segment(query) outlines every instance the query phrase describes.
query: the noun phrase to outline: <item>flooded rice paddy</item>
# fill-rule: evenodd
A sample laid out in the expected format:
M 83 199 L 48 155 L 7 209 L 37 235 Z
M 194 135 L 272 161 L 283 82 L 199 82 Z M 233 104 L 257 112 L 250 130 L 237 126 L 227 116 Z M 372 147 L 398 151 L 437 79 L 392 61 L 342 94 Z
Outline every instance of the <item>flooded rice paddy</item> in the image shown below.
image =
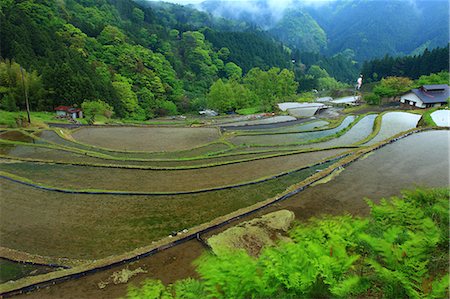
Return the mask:
M 159 128 L 159 133 L 152 128 L 152 137 L 142 137 L 144 133 L 126 137 L 128 128 L 95 128 L 90 134 L 82 129 L 72 133 L 80 142 L 95 141 L 98 146 L 120 150 L 141 150 L 154 151 L 159 147 L 166 147 L 167 152 L 114 152 L 76 143 L 62 138 L 52 130 L 43 131 L 38 137 L 55 144 L 53 148 L 0 143 L 0 153 L 12 157 L 64 162 L 75 162 L 138 166 L 177 167 L 201 166 L 210 163 L 240 162 L 234 164 L 187 170 L 144 170 L 66 165 L 5 160 L 0 162 L 0 170 L 21 176 L 45 185 L 71 189 L 98 189 L 140 192 L 173 192 L 206 189 L 258 180 L 291 170 L 300 168 L 349 151 L 348 149 L 337 149 L 305 153 L 299 153 L 245 162 L 238 160 L 257 158 L 303 148 L 324 148 L 350 145 L 365 139 L 372 131 L 376 115 L 372 114 L 364 117 L 342 136 L 315 144 L 289 146 L 286 144 L 299 143 L 332 135 L 349 126 L 355 117 L 347 116 L 339 127 L 321 131 L 274 135 L 270 133 L 288 133 L 292 130 L 309 130 L 328 124 L 322 120 L 277 128 L 251 131 L 260 133 L 268 131 L 269 135 L 237 136 L 230 140 L 238 146 L 232 147 L 224 141 L 201 146 L 220 137 L 217 128 L 209 128 L 186 144 L 181 134 L 171 134 L 165 129 L 178 130 L 182 128 Z M 122 253 L 147 245 L 169 235 L 173 231 L 188 229 L 278 195 L 293 185 L 331 164 L 312 167 L 253 185 L 195 194 L 153 196 L 68 194 L 41 190 L 0 178 L 2 191 L 0 203 L 0 238 L 4 247 L 28 253 L 60 258 L 90 260 Z M 449 186 L 449 131 L 428 131 L 413 135 L 386 146 L 351 164 L 331 181 L 308 188 L 294 196 L 259 213 L 286 208 L 295 212 L 297 218 L 301 220 L 324 213 L 366 215 L 369 209 L 362 198 L 369 197 L 378 200 L 414 186 Z M 378 142 L 417 125 L 419 115 L 402 112 L 388 112 L 383 117 L 380 132 L 369 144 Z M 183 247 L 193 254 L 186 255 L 176 249 L 186 260 L 177 260 L 170 273 L 157 267 L 151 276 L 169 282 L 168 277 L 180 278 L 193 272 L 189 264 L 203 251 L 195 242 Z M 5 131 L 0 134 L 0 139 L 24 142 L 42 142 L 18 131 Z M 174 143 L 168 150 L 165 144 L 151 139 L 165 135 Z M 96 142 L 96 130 L 106 130 L 108 139 Z M 118 142 L 120 138 L 130 143 L 122 149 Z M 103 158 L 85 155 L 79 150 L 88 151 L 90 155 L 101 154 Z M 268 144 L 260 147 L 248 147 L 243 144 Z M 198 129 L 184 128 L 186 136 Z M 32 275 L 33 271 L 23 272 L 18 277 Z M 58 149 L 58 145 L 73 148 L 68 150 Z M 133 161 L 133 159 L 155 159 L 152 161 Z M 95 298 L 111 297 L 106 293 Z M 223 153 L 230 155 L 222 157 L 214 155 Z M 155 255 L 154 260 L 165 254 Z M 117 140 L 110 139 L 117 134 Z M 183 269 L 191 269 L 185 273 Z
M 247 133 L 253 134 L 257 131 L 260 135 L 262 132 L 267 133 L 282 133 L 295 132 L 308 131 L 316 129 L 323 128 L 329 124 L 329 122 L 321 120 L 316 120 L 305 123 L 303 123 L 286 126 L 279 127 L 268 129 L 262 128 L 254 129 L 250 131 L 247 131 L 243 130 L 239 133 L 243 135 Z
M 214 188 L 242 183 L 256 180 L 313 164 L 336 155 L 344 153 L 348 149 L 337 149 L 333 150 L 296 154 L 214 167 L 198 169 L 170 171 L 157 170 L 124 169 L 97 167 L 81 166 L 26 162 L 0 164 L 0 169 L 6 172 L 26 178 L 34 182 L 48 186 L 72 189 L 91 189 L 146 192 L 178 192 Z
M 125 252 L 143 246 L 167 236 L 173 231 L 180 231 L 206 222 L 274 196 L 290 186 L 303 180 L 320 169 L 324 169 L 332 163 L 328 163 L 300 171 L 258 184 L 232 189 L 187 195 L 150 197 L 144 196 L 80 195 L 46 191 L 0 179 L 3 189 L 0 213 L 0 221 L 2 246 L 25 252 L 47 256 L 86 259 L 94 259 Z
M 237 145 L 245 145 L 243 144 L 252 145 L 278 145 L 299 143 L 308 142 L 308 141 L 333 135 L 347 127 L 354 121 L 355 117 L 353 116 L 347 116 L 338 127 L 331 129 L 319 131 L 306 132 L 300 133 L 269 135 L 242 136 L 237 136 L 231 139 L 231 142 Z
M 287 209 L 295 212 L 297 219 L 303 220 L 323 214 L 338 214 L 349 213 L 353 215 L 365 215 L 370 211 L 362 198 L 367 197 L 377 201 L 381 198 L 400 194 L 401 190 L 410 189 L 415 186 L 444 187 L 449 185 L 449 176 L 448 172 L 449 164 L 448 158 L 450 131 L 429 131 L 415 134 L 379 149 L 366 157 L 351 164 L 342 172 L 332 180 L 326 183 L 310 187 L 290 198 L 243 220 L 248 220 L 256 216 L 276 210 Z M 147 277 L 161 280 L 166 284 L 189 276 L 197 277 L 191 263 L 206 250 L 196 241 L 190 241 L 181 245 L 162 252 L 129 265 L 116 268 L 62 284 L 37 292 L 32 293 L 26 298 L 58 298 L 66 294 L 70 294 L 74 296 L 87 296 L 91 298 L 108 298 L 124 296 L 127 289 L 127 285 L 112 285 L 102 290 L 98 290 L 97 283 L 105 279 L 115 271 L 128 267 L 132 269 L 139 267 L 146 269 L 150 273 L 132 278 L 129 283 L 138 284 Z M 412 160 L 411 156 L 421 157 Z
M 372 133 L 375 120 L 377 116 L 376 114 L 372 114 L 364 117 L 349 130 L 341 136 L 337 138 L 332 139 L 328 141 L 300 146 L 300 148 L 327 148 L 332 147 L 353 145 L 354 144 L 365 139 L 367 137 Z
M 382 116 L 382 121 L 380 130 L 378 134 L 371 140 L 364 145 L 371 145 L 377 143 L 406 130 L 412 129 L 416 127 L 421 117 L 421 115 L 404 112 L 388 112 Z
M 321 214 L 338 214 L 347 213 L 359 215 L 366 215 L 370 210 L 362 198 L 378 199 L 395 195 L 400 195 L 400 191 L 417 187 L 450 187 L 449 176 L 449 151 L 450 131 L 431 131 L 414 134 L 384 147 L 374 152 L 367 157 L 349 165 L 344 171 L 328 183 L 309 188 L 281 204 L 281 208 L 286 208 L 295 212 L 297 218 L 304 219 Z
M 215 141 L 219 138 L 219 131 L 215 128 L 175 128 L 153 127 L 106 127 L 102 128 L 82 128 L 74 132 L 72 136 L 79 142 L 91 145 L 125 151 L 149 151 L 153 152 L 164 151 L 173 151 L 189 149 Z
M 443 126 L 450 127 L 450 110 L 438 110 L 430 114 L 433 120 L 436 124 L 438 126 Z

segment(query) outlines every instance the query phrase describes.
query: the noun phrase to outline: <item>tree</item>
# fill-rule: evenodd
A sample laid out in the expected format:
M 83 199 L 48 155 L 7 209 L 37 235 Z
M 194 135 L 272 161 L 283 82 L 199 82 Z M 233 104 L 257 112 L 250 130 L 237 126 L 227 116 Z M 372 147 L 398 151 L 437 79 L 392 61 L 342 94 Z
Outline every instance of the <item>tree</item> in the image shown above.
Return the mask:
M 286 69 L 282 70 L 278 68 L 272 68 L 265 72 L 258 68 L 252 68 L 246 75 L 243 80 L 246 87 L 256 95 L 263 111 L 273 111 L 277 102 L 295 95 L 298 85 L 298 83 L 294 80 L 294 76 L 293 72 Z
M 25 107 L 24 91 L 22 81 L 21 66 L 13 60 L 6 59 L 6 60 L 0 62 L 0 108 L 10 111 L 16 111 Z M 24 85 L 29 97 L 31 108 L 36 109 L 45 107 L 45 98 L 44 96 L 46 92 L 43 86 L 41 78 L 36 71 L 30 72 L 23 70 L 24 76 Z
M 119 75 L 115 75 L 115 80 L 112 84 L 115 91 L 121 103 L 125 110 L 125 117 L 130 117 L 134 111 L 138 108 L 138 99 L 136 95 L 132 90 L 132 86 L 127 78 Z
M 207 95 L 207 104 L 210 108 L 223 112 L 234 111 L 238 109 L 250 107 L 254 105 L 255 101 L 255 95 L 243 85 L 239 83 L 235 80 L 223 81 L 222 79 L 218 79 L 211 87 L 209 92 Z
M 93 101 L 84 101 L 81 105 L 83 112 L 85 116 L 89 117 L 89 123 L 92 124 L 95 122 L 95 117 L 101 115 L 103 115 L 109 118 L 112 116 L 113 112 L 113 108 L 109 105 L 103 101 L 99 100 L 95 100 Z
M 377 95 L 381 97 L 394 97 L 406 92 L 413 87 L 413 82 L 411 79 L 404 77 L 388 77 L 381 80 L 381 82 L 374 87 L 373 92 Z
M 419 87 L 420 86 L 424 85 L 441 84 L 448 84 L 449 82 L 449 72 L 447 71 L 442 71 L 440 72 L 435 74 L 431 74 L 427 76 L 423 75 L 415 82 L 415 86 Z
M 228 79 L 232 79 L 239 80 L 242 76 L 242 70 L 239 66 L 232 62 L 227 62 L 229 63 L 226 63 L 224 68 L 225 70 L 226 75 Z

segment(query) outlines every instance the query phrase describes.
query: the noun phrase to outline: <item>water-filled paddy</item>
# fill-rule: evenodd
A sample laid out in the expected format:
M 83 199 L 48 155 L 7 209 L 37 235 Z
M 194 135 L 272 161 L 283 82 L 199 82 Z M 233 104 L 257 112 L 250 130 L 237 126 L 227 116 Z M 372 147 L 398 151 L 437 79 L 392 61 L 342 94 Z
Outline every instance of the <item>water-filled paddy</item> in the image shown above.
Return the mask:
M 450 110 L 438 110 L 430 114 L 433 120 L 436 124 L 438 126 L 450 126 Z
M 120 157 L 114 156 L 107 158 L 101 158 L 72 152 L 59 149 L 32 146 L 0 144 L 0 153 L 5 155 L 12 159 L 29 159 L 36 160 L 40 162 L 68 164 L 85 164 L 108 165 L 125 168 L 129 166 L 131 168 L 137 166 L 145 168 L 162 168 L 199 167 L 204 167 L 213 164 L 224 164 L 265 157 L 269 155 L 280 155 L 289 151 L 273 151 L 269 152 L 253 153 L 218 156 L 213 156 L 200 158 L 173 160 L 161 160 L 157 159 L 151 160 L 132 160 L 128 157 Z M 291 151 L 295 151 L 294 147 Z
M 404 112 L 388 112 L 382 116 L 381 127 L 379 133 L 371 140 L 364 145 L 371 145 L 384 140 L 401 132 L 411 129 L 415 128 L 421 117 L 421 115 Z
M 276 128 L 266 129 L 263 128 L 259 129 L 254 129 L 250 131 L 240 131 L 240 134 L 243 134 L 248 133 L 253 134 L 256 132 L 278 133 L 283 132 L 296 132 L 307 131 L 325 127 L 329 124 L 329 122 L 321 120 L 315 120 L 317 121 L 312 121 L 310 122 L 297 124 L 288 126 L 284 126 Z
M 215 128 L 176 128 L 154 127 L 104 127 L 102 128 L 97 127 L 93 128 L 82 128 L 76 131 L 72 135 L 79 142 L 91 145 L 119 150 L 150 151 L 173 151 L 189 149 L 211 142 L 219 138 L 219 131 Z
M 296 212 L 297 218 L 304 219 L 324 213 L 333 214 L 341 214 L 347 211 L 357 215 L 365 214 L 369 211 L 362 198 L 367 197 L 376 199 L 397 194 L 403 189 L 409 189 L 416 183 L 423 186 L 448 186 L 448 141 L 450 137 L 450 133 L 445 131 L 435 131 L 415 134 L 383 148 L 363 159 L 353 163 L 330 182 L 312 187 L 266 211 L 288 208 Z M 151 260 L 158 261 L 159 268 L 150 267 L 150 276 L 168 282 L 192 275 L 192 270 L 183 272 L 202 251 L 197 242 L 193 241 L 146 259 L 140 265 L 153 265 Z M 92 225 L 93 231 L 92 240 L 85 239 L 84 242 L 92 242 L 91 249 L 101 245 L 97 236 L 101 237 L 103 242 L 110 246 L 109 253 L 115 246 L 130 244 L 130 240 L 137 240 L 141 237 L 148 238 L 147 232 L 155 233 L 156 229 L 148 229 L 142 224 L 141 229 L 147 233 L 139 235 L 129 225 L 121 226 L 122 230 L 115 230 L 116 226 L 115 222 L 124 218 L 118 211 L 117 217 L 112 217 L 112 228 L 103 223 L 105 231 L 102 235 Z M 111 274 L 115 269 L 104 275 L 95 275 L 95 280 L 90 276 L 81 281 L 62 284 L 40 294 L 65 294 L 69 292 L 87 293 L 87 289 L 93 294 L 100 296 L 105 295 L 105 290 L 99 292 L 96 283 Z M 65 238 L 64 234 L 52 234 L 62 229 L 55 224 L 48 226 L 49 230 L 43 237 L 51 244 L 58 243 L 63 248 L 68 245 L 63 241 L 52 239 Z M 76 221 L 59 212 L 55 220 L 62 220 L 63 227 L 70 231 L 80 230 L 80 225 L 75 225 Z M 45 201 L 34 193 L 29 196 L 29 189 L 19 201 L 18 205 L 26 199 L 36 198 L 40 203 Z M 41 249 L 33 243 L 33 234 L 24 237 L 29 241 L 30 248 L 45 250 L 44 244 Z M 137 214 L 132 213 L 130 221 L 143 216 L 147 210 L 142 212 L 137 209 Z M 208 201 L 220 204 L 225 197 L 215 194 L 214 199 Z M 87 251 L 83 245 L 80 249 L 84 251 L 86 257 L 98 252 L 97 250 Z M 242 189 L 243 200 L 251 193 L 253 189 Z M 267 192 L 261 189 L 253 195 L 268 194 L 273 191 L 269 186 Z M 405 152 L 418 156 L 425 155 L 423 159 L 411 159 Z M 82 213 L 86 212 L 93 213 L 82 208 L 90 202 L 85 200 L 80 204 Z M 54 211 L 56 199 L 50 198 L 50 211 Z M 203 209 L 193 206 L 191 207 L 200 213 L 212 208 L 209 206 Z M 177 215 L 186 207 L 181 205 L 180 209 L 174 209 L 172 215 Z M 109 209 L 113 208 L 114 204 L 121 205 L 120 201 L 116 201 L 112 206 L 108 205 L 103 207 Z M 109 294 L 118 288 L 108 288 L 106 292 Z M 186 252 L 194 252 L 193 257 L 185 255 Z M 72 257 L 73 249 L 69 247 L 70 252 L 66 255 Z M 273 185 L 278 189 L 278 183 L 286 181 L 283 179 Z M 21 216 L 16 218 L 11 217 L 16 221 L 22 220 Z M 123 286 L 119 295 L 123 295 L 125 291 Z M 126 204 L 124 213 L 130 212 Z M 79 246 L 83 243 L 75 242 L 74 246 Z M 25 191 L 21 188 L 15 195 Z M 154 214 L 148 211 L 146 217 Z M 116 210 L 120 211 L 121 206 L 117 206 Z M 133 282 L 140 281 L 144 278 L 139 278 Z M 172 225 L 171 218 L 167 224 Z M 61 204 L 62 211 L 66 210 Z M 94 287 L 87 287 L 88 283 Z M 73 228 L 69 227 L 72 221 Z M 19 205 L 22 210 L 24 205 Z M 234 194 L 239 198 L 240 194 Z
M 277 145 L 298 143 L 307 142 L 310 140 L 326 137 L 334 134 L 342 130 L 348 126 L 354 121 L 355 117 L 353 116 L 347 116 L 338 127 L 332 129 L 319 131 L 298 133 L 289 134 L 271 135 L 240 136 L 235 137 L 230 140 L 232 143 L 239 145 L 245 144 L 250 145 L 254 144 L 261 145 Z
M 226 127 L 230 129 L 234 126 L 242 126 L 253 125 L 270 124 L 281 123 L 285 122 L 294 121 L 296 120 L 296 118 L 291 116 L 275 116 L 273 117 L 265 118 L 250 120 L 241 121 L 230 123 L 220 125 L 223 127 Z
M 296 216 L 302 220 L 320 214 L 341 214 L 347 212 L 361 215 L 368 214 L 369 208 L 362 198 L 366 197 L 377 200 L 381 198 L 400 194 L 401 190 L 414 188 L 414 186 L 425 187 L 449 187 L 449 149 L 450 131 L 431 131 L 415 134 L 379 149 L 365 159 L 359 160 L 351 164 L 341 173 L 328 183 L 309 188 L 282 203 L 279 208 L 287 208 L 295 212 Z
M 240 163 L 200 169 L 168 171 L 125 169 L 50 164 L 25 162 L 0 164 L 2 170 L 31 180 L 35 182 L 50 186 L 73 189 L 97 189 L 148 192 L 164 192 L 187 191 L 211 188 L 242 183 L 259 179 L 306 166 L 345 152 L 348 149 L 335 149 L 331 150 L 296 154 Z
M 173 231 L 180 231 L 211 220 L 239 209 L 274 196 L 293 184 L 297 183 L 330 164 L 325 164 L 262 183 L 233 189 L 189 195 L 148 197 L 142 196 L 78 195 L 45 191 L 0 179 L 3 189 L 0 210 L 0 226 L 2 246 L 30 253 L 46 256 L 88 259 L 103 257 L 131 250 L 137 247 L 143 246 L 168 235 Z
M 57 144 L 73 148 L 97 152 L 103 154 L 116 157 L 122 157 L 138 159 L 147 159 L 182 158 L 186 158 L 200 156 L 224 151 L 230 148 L 228 145 L 220 142 L 209 144 L 191 149 L 172 152 L 124 152 L 109 150 L 105 150 L 81 144 L 67 140 L 61 137 L 53 131 L 46 130 L 36 134 L 45 141 L 49 141 Z
M 349 130 L 341 136 L 324 142 L 316 143 L 305 145 L 300 146 L 300 148 L 325 148 L 341 146 L 346 146 L 354 144 L 359 141 L 363 140 L 367 137 L 372 133 L 373 129 L 374 122 L 377 116 L 376 114 L 372 114 L 364 117 Z

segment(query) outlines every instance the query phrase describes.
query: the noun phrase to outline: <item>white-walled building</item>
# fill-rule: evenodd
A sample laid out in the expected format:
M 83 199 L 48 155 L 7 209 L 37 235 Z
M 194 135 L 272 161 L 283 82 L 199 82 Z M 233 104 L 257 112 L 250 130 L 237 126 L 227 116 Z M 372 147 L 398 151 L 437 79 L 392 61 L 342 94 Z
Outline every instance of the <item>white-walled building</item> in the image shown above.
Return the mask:
M 449 97 L 449 86 L 446 84 L 442 84 L 438 85 L 424 85 L 417 89 L 413 89 L 409 92 L 401 96 L 400 102 L 403 107 L 420 108 L 427 108 L 432 107 L 441 106 L 446 104 Z

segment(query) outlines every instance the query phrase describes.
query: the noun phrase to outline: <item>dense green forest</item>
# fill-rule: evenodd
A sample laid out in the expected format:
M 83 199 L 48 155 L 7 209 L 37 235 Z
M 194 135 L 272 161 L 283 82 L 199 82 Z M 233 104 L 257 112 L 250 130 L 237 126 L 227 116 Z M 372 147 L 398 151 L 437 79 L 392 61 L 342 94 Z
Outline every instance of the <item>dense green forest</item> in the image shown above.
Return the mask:
M 415 79 L 419 78 L 422 75 L 428 75 L 432 73 L 436 73 L 442 70 L 447 70 L 449 65 L 449 46 L 441 48 L 436 48 L 430 51 L 427 49 L 420 55 L 397 57 L 386 55 L 381 59 L 375 59 L 364 62 L 361 72 L 365 75 L 366 79 L 376 81 L 389 76 L 403 76 Z
M 200 108 L 198 103 L 203 101 L 212 84 L 221 78 L 227 81 L 233 72 L 242 75 L 242 68 L 237 64 L 242 63 L 246 72 L 255 66 L 267 70 L 271 67 L 287 67 L 290 62 L 288 50 L 263 34 L 256 32 L 234 32 L 229 34 L 229 48 L 219 44 L 218 33 L 206 27 L 196 30 L 192 24 L 181 30 L 181 21 L 169 22 L 163 27 L 159 12 L 149 7 L 142 7 L 130 0 L 50 1 L 10 1 L 1 2 L 1 52 L 3 73 L 1 95 L 3 109 L 24 108 L 19 77 L 20 66 L 35 77 L 40 86 L 38 93 L 30 90 L 31 109 L 36 110 L 49 110 L 58 105 L 79 105 L 86 100 L 101 100 L 112 106 L 117 117 L 145 120 L 156 115 L 174 114 Z M 256 45 L 249 57 L 244 48 Z M 178 12 L 173 12 L 173 19 L 179 18 Z M 208 41 L 205 37 L 206 32 L 213 42 Z M 26 81 L 27 89 L 32 82 Z
M 325 217 L 299 224 L 291 230 L 288 240 L 281 242 L 276 246 L 264 248 L 259 256 L 251 256 L 244 250 L 223 249 L 220 254 L 203 256 L 196 263 L 201 279 L 184 279 L 166 287 L 159 281 L 148 280 L 141 288 L 130 288 L 127 298 L 369 298 L 448 298 L 448 292 L 449 232 L 448 195 L 449 189 L 439 189 L 419 190 L 404 192 L 401 198 L 396 197 L 381 200 L 379 205 L 367 200 L 371 210 L 370 217 L 358 218 L 349 216 Z

